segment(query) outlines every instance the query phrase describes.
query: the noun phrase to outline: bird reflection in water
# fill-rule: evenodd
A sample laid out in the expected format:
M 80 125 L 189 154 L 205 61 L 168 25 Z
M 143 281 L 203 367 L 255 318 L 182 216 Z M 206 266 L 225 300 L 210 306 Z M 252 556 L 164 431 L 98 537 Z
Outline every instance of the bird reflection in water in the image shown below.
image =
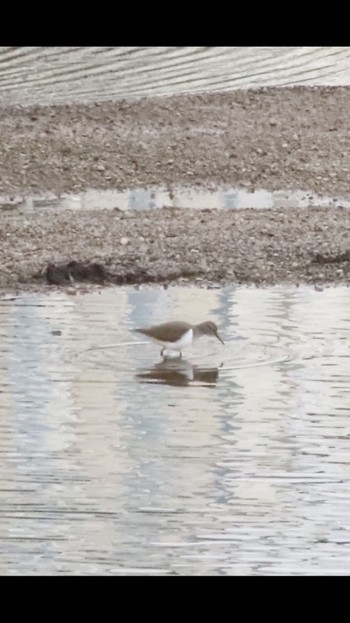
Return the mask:
M 145 382 L 155 382 L 162 383 L 173 386 L 187 386 L 194 382 L 199 382 L 206 385 L 212 385 L 217 383 L 219 372 L 219 367 L 208 368 L 196 366 L 188 361 L 177 358 L 172 359 L 165 359 L 149 368 L 140 369 L 136 375 L 137 378 Z

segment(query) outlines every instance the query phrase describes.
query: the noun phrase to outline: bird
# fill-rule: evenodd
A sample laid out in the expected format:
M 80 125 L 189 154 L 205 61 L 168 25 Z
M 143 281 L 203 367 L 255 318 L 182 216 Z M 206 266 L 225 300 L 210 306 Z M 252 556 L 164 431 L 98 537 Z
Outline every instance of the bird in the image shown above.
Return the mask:
M 219 336 L 217 327 L 215 323 L 211 321 L 205 321 L 195 325 L 189 323 L 184 321 L 170 321 L 161 324 L 152 326 L 148 328 L 137 328 L 132 330 L 146 336 L 156 343 L 163 347 L 160 353 L 162 357 L 166 348 L 180 353 L 179 356 L 182 357 L 182 348 L 192 345 L 193 341 L 205 335 L 216 337 L 224 345 L 223 339 Z

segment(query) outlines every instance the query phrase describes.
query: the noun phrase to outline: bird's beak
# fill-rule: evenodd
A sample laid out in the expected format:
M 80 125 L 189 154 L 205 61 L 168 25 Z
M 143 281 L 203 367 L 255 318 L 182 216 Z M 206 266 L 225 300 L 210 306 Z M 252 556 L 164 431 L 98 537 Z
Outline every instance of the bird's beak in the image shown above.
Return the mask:
M 219 341 L 224 345 L 224 342 L 217 332 L 215 334 Z

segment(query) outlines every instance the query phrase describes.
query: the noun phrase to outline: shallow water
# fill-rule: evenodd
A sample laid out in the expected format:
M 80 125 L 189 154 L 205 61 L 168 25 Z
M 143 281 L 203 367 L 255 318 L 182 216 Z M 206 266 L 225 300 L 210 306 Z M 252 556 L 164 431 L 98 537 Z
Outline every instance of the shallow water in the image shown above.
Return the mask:
M 350 47 L 323 46 L 227 47 L 218 46 L 204 47 L 91 47 L 54 47 L 8 47 L 0 46 L 0 104 L 47 104 L 80 102 L 146 96 L 152 96 L 266 86 L 313 85 L 348 85 L 350 81 Z
M 79 194 L 63 194 L 58 196 L 53 193 L 37 195 L 16 196 L 0 195 L 0 210 L 13 210 L 18 208 L 30 211 L 40 209 L 94 210 L 98 209 L 139 210 L 148 210 L 166 208 L 218 209 L 250 209 L 289 208 L 314 206 L 321 207 L 340 207 L 350 208 L 350 201 L 344 198 L 318 195 L 309 191 L 291 191 L 287 190 L 269 191 L 265 189 L 248 190 L 231 187 L 224 187 L 213 190 L 179 187 L 170 190 L 155 186 L 148 188 L 139 187 L 128 189 L 124 191 L 91 189 Z
M 0 300 L 0 574 L 282 574 L 348 574 L 350 570 L 350 486 L 348 445 L 350 432 L 350 289 L 339 287 L 317 292 L 310 288 L 279 287 L 259 290 L 240 287 L 215 289 L 146 287 L 141 289 L 115 288 L 75 297 L 57 291 L 48 296 L 28 295 Z M 227 344 L 203 338 L 179 360 L 161 361 L 158 347 L 141 341 L 128 330 L 141 324 L 155 323 L 174 317 L 197 321 L 207 318 L 215 320 Z

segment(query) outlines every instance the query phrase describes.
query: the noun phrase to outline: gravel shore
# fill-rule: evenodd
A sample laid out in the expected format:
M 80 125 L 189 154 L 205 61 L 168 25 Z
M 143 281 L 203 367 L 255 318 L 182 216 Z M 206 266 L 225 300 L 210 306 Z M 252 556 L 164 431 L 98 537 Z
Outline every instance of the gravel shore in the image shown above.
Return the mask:
M 181 186 L 204 187 L 214 190 L 219 187 L 277 190 L 302 190 L 349 200 L 350 149 L 350 87 L 302 88 L 298 87 L 143 99 L 137 101 L 66 106 L 0 108 L 0 193 L 3 197 L 52 192 L 57 194 L 95 189 L 122 189 L 158 185 L 171 189 Z M 312 283 L 319 287 L 323 284 L 347 283 L 350 270 L 350 214 L 346 208 L 320 207 L 253 210 L 198 210 L 166 208 L 152 211 L 95 210 L 90 212 L 39 208 L 29 212 L 17 207 L 6 211 L 0 202 L 0 291 L 49 290 L 45 272 L 48 265 L 70 261 L 97 262 L 105 268 L 112 283 L 200 283 L 207 286 L 230 282 L 260 285 Z

